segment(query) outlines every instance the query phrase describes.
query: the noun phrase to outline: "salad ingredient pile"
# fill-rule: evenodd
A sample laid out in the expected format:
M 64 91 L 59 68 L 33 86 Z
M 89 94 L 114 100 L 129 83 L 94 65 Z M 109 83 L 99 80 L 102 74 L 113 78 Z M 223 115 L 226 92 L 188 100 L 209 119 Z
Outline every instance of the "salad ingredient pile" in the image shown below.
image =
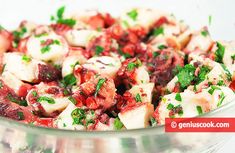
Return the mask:
M 65 15 L 65 7 L 61 7 L 54 16 L 51 16 L 51 24 L 44 25 L 28 21 L 22 21 L 19 27 L 14 31 L 10 31 L 1 26 L 0 31 L 0 115 L 21 122 L 37 126 L 73 130 L 114 130 L 143 128 L 165 124 L 165 118 L 186 117 L 194 117 L 211 111 L 229 102 L 234 98 L 235 80 L 235 42 L 213 40 L 206 26 L 198 30 L 192 30 L 184 22 L 176 20 L 174 15 L 156 10 L 137 8 L 128 10 L 118 17 L 114 17 L 109 14 L 95 11 L 87 11 L 86 13 Z

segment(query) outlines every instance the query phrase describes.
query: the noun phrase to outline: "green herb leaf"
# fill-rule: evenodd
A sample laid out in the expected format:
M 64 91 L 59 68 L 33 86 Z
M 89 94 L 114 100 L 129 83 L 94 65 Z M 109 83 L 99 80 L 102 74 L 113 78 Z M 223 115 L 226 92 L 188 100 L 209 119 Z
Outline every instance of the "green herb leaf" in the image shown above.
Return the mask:
M 125 53 L 120 49 L 122 48 L 118 48 L 118 53 L 124 57 L 126 60 L 126 58 L 130 58 L 132 56 L 130 54 L 126 53 Z
M 95 50 L 95 54 L 97 55 L 101 55 L 99 54 L 102 53 L 104 50 L 104 48 L 100 46 L 96 46 Z
M 164 28 L 162 27 L 158 27 L 160 28 L 155 28 L 153 32 L 153 35 L 156 36 L 161 35 L 159 34 L 164 34 Z
M 224 70 L 226 74 L 228 81 L 232 81 L 232 75 L 225 65 L 224 64 L 220 64 Z
M 202 107 L 200 106 L 196 106 L 197 111 L 199 115 L 203 114 Z
M 225 97 L 224 93 L 222 92 L 220 96 L 220 99 L 218 103 L 217 102 L 217 107 L 221 106 L 223 101 L 224 101 Z
M 127 14 L 131 19 L 135 21 L 137 18 L 138 14 L 137 9 L 136 11 L 135 9 L 127 13 Z
M 225 47 L 221 44 L 218 42 L 217 43 L 217 50 L 215 52 L 215 61 L 221 63 L 223 63 L 223 59 L 225 50 Z
M 208 18 L 208 22 L 210 26 L 212 22 L 212 17 L 211 14 Z
M 128 71 L 132 71 L 136 66 L 136 64 L 131 62 L 132 63 L 128 63 L 127 68 Z
M 234 53 L 231 57 L 232 60 L 235 60 L 235 55 Z
M 71 96 L 68 98 L 75 106 L 77 103 L 76 99 Z
M 102 78 L 100 78 L 97 84 L 96 89 L 94 95 L 96 97 L 100 89 L 103 85 L 105 83 L 106 79 Z
M 77 108 L 73 110 L 71 114 L 71 116 L 73 119 L 73 124 L 84 125 L 84 123 L 82 122 L 86 117 L 85 110 L 78 108 Z
M 76 24 L 76 20 L 72 19 L 61 19 L 57 20 L 57 23 L 69 25 L 67 26 L 72 27 Z
M 0 90 L 3 86 L 3 84 L 0 80 Z
M 26 100 L 21 100 L 17 97 L 16 97 L 9 93 L 6 97 L 9 101 L 16 103 L 22 106 L 28 106 Z
M 157 124 L 156 120 L 154 119 L 156 118 L 150 117 L 150 125 L 153 127 L 155 127 Z
M 182 100 L 180 93 L 176 93 L 175 100 L 179 101 L 183 101 Z
M 153 56 L 154 58 L 160 55 L 160 53 L 158 52 L 153 52 Z
M 167 105 L 167 109 L 170 110 L 174 108 L 174 105 L 170 103 Z
M 160 50 L 166 49 L 168 47 L 164 45 L 159 45 L 158 48 Z
M 37 38 L 44 37 L 44 36 L 48 36 L 48 33 L 42 33 L 34 36 Z
M 178 82 L 180 83 L 180 87 L 184 89 L 189 85 L 191 84 L 191 83 L 194 79 L 195 78 L 194 73 L 196 69 L 193 65 L 189 64 L 186 65 L 182 68 L 178 68 L 179 73 L 177 74 Z
M 209 90 L 208 89 L 208 94 L 209 92 L 212 96 L 214 92 L 216 90 L 221 90 L 219 87 L 215 86 L 211 86 Z
M 42 48 L 41 49 L 41 53 L 43 54 L 50 51 L 51 48 L 50 45 L 47 45 Z
M 118 130 L 122 129 L 123 125 L 123 123 L 118 119 L 120 118 L 115 118 L 114 122 L 114 126 L 115 130 Z
M 207 37 L 209 33 L 208 32 L 207 30 L 203 30 L 205 31 L 201 31 L 201 35 L 205 37 Z
M 142 100 L 140 94 L 138 94 L 140 93 L 136 94 L 135 98 L 136 102 L 142 102 Z
M 203 66 L 199 68 L 201 69 L 200 70 L 197 77 L 196 77 L 194 81 L 195 81 L 195 84 L 199 84 L 200 83 L 206 79 L 206 75 L 210 72 L 210 68 L 207 66 Z
M 86 121 L 86 126 L 88 126 L 90 124 L 94 124 L 96 122 L 92 119 L 90 119 Z
M 141 62 L 138 58 L 137 61 L 128 63 L 127 68 L 128 71 L 131 71 L 135 68 L 137 68 L 143 64 Z
M 37 92 L 36 91 L 32 91 L 32 94 L 35 98 L 37 96 Z
M 76 77 L 72 74 L 69 74 L 67 75 L 63 78 L 62 83 L 66 86 L 64 87 L 71 86 L 75 85 L 77 81 Z
M 53 40 L 53 43 L 52 44 L 60 45 L 60 41 L 58 40 Z
M 64 18 L 63 17 L 63 15 L 65 10 L 65 6 L 60 7 L 57 11 L 57 15 L 58 19 Z
M 44 96 L 42 96 L 38 98 L 37 101 L 38 102 L 43 102 L 44 101 L 50 104 L 55 104 L 55 100 L 52 98 Z
M 25 55 L 23 55 L 22 58 L 22 60 L 26 62 L 30 62 L 31 60 L 31 58 L 29 56 Z
M 23 112 L 18 111 L 17 114 L 19 120 L 24 120 L 25 118 L 24 114 L 23 113 Z
M 225 84 L 223 80 L 219 80 L 217 84 L 219 86 L 225 86 Z

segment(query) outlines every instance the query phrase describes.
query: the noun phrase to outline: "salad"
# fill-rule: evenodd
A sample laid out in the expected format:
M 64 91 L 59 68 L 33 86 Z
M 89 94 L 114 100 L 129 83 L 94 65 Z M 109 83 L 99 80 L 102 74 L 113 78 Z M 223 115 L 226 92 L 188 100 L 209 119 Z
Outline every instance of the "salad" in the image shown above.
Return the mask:
M 233 100 L 235 87 L 234 77 L 235 63 L 235 41 L 221 41 L 212 39 L 206 26 L 198 30 L 192 30 L 183 21 L 179 21 L 171 14 L 155 10 L 140 8 L 129 9 L 118 17 L 114 17 L 109 14 L 95 11 L 88 11 L 83 14 L 65 14 L 65 7 L 60 7 L 55 15 L 51 16 L 51 24 L 44 25 L 28 21 L 22 21 L 18 28 L 13 31 L 6 30 L 4 27 L 0 26 L 0 115 L 17 121 L 36 126 L 73 130 L 113 130 L 143 128 L 165 124 L 165 118 L 192 117 L 207 113 Z

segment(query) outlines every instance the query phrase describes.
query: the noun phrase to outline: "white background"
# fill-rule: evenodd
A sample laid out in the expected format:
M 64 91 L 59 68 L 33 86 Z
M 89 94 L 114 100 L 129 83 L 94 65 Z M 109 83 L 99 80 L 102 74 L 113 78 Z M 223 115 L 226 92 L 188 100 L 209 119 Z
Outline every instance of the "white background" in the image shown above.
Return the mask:
M 20 21 L 25 19 L 34 21 L 38 23 L 45 23 L 49 22 L 50 16 L 57 11 L 55 10 L 62 5 L 66 5 L 67 10 L 74 11 L 78 12 L 85 9 L 94 9 L 98 8 L 103 11 L 108 11 L 114 14 L 114 15 L 118 15 L 122 10 L 133 7 L 142 7 L 155 8 L 169 12 L 173 13 L 179 19 L 183 19 L 187 23 L 193 28 L 198 28 L 208 24 L 208 18 L 211 14 L 212 18 L 212 23 L 209 27 L 212 37 L 216 40 L 226 39 L 227 40 L 235 40 L 235 1 L 231 0 L 115 0 L 58 0 L 0 0 L 0 24 L 7 28 L 12 29 L 18 25 Z M 235 136 L 229 141 L 217 152 L 222 153 L 235 153 Z

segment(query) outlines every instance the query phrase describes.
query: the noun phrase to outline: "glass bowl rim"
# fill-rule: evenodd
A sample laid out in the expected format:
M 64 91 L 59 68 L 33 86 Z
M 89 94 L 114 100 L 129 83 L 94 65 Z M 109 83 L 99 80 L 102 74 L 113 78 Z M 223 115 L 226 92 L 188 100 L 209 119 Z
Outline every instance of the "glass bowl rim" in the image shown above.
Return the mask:
M 0 117 L 0 125 L 3 127 L 12 129 L 16 129 L 21 131 L 25 131 L 28 133 L 36 134 L 41 135 L 46 135 L 62 137 L 84 138 L 88 138 L 113 137 L 129 137 L 145 135 L 160 134 L 164 134 L 164 125 L 161 125 L 154 127 L 143 128 L 135 129 L 111 131 L 89 131 L 69 130 L 51 128 L 36 126 L 19 122 L 5 117 Z M 198 117 L 212 117 L 217 113 L 221 111 L 224 111 L 228 109 L 235 108 L 235 96 L 231 101 L 218 108 L 207 113 L 201 114 L 203 115 L 193 117 L 193 118 Z

